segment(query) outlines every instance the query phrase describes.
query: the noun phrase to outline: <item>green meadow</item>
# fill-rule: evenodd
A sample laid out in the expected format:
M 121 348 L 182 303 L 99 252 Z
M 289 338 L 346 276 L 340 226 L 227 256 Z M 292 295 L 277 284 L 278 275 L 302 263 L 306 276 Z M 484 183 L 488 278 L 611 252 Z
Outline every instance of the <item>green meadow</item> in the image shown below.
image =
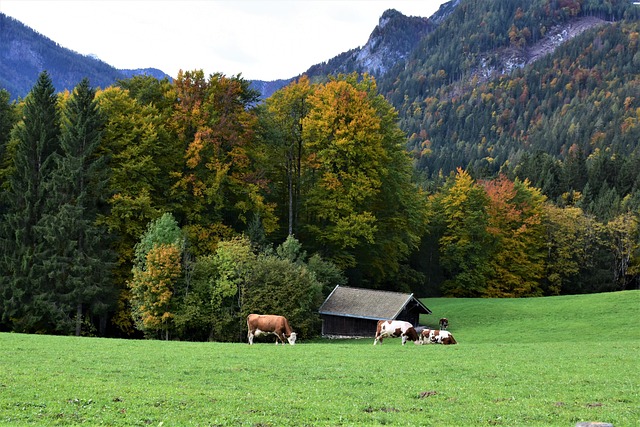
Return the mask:
M 271 340 L 249 346 L 245 343 L 210 343 L 84 338 L 0 333 L 0 426 L 98 425 L 115 426 L 350 426 L 360 425 L 460 426 L 572 426 L 581 421 L 607 421 L 617 427 L 640 425 L 640 290 L 603 294 L 522 299 L 427 299 L 423 301 L 434 313 L 421 319 L 423 324 L 436 327 L 439 317 L 449 317 L 450 331 L 460 344 L 452 346 L 408 344 L 402 347 L 399 339 L 386 339 L 383 345 L 373 347 L 373 339 L 300 341 L 294 346 L 274 346 Z

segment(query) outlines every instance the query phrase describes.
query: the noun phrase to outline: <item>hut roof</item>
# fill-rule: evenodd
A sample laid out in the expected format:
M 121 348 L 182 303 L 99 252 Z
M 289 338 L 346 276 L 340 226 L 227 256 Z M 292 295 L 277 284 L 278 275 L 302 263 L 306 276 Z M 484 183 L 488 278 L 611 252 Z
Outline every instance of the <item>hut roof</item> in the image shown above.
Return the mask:
M 374 290 L 339 286 L 339 284 L 326 299 L 319 310 L 319 314 L 360 318 L 378 320 L 390 320 L 394 319 L 409 305 L 417 305 L 421 313 L 430 314 L 432 312 L 411 294 L 387 291 Z

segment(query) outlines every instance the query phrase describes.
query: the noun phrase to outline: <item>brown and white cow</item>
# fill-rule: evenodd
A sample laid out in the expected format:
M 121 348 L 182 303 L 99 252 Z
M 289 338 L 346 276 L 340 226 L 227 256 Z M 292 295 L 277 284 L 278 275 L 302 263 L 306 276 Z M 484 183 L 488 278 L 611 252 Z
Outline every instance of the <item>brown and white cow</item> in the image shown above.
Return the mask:
M 439 344 L 448 345 L 457 344 L 457 342 L 451 333 L 447 331 L 442 330 L 424 329 L 420 335 L 420 344 Z
M 448 327 L 449 323 L 447 318 L 441 318 L 439 321 L 439 326 L 441 330 L 446 330 Z
M 276 336 L 276 346 L 280 340 L 283 345 L 286 344 L 285 339 L 292 345 L 294 345 L 297 337 L 296 333 L 292 331 L 285 317 L 276 315 L 267 315 L 251 314 L 247 316 L 248 338 L 248 343 L 252 346 L 254 336 L 273 334 Z
M 410 340 L 414 342 L 414 344 L 419 344 L 419 337 L 412 324 L 406 321 L 394 320 L 378 320 L 374 344 L 375 346 L 378 342 L 382 343 L 383 339 L 387 337 L 402 337 L 402 345 L 405 345 L 406 341 Z

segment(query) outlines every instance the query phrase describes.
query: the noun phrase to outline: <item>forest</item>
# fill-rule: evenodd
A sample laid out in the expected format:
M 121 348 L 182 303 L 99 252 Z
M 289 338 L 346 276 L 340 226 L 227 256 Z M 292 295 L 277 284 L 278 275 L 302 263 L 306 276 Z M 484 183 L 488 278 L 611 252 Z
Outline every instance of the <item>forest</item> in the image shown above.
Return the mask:
M 514 3 L 513 9 L 499 12 L 509 19 L 487 33 L 485 44 L 511 43 L 519 39 L 490 36 L 512 28 L 514 20 L 532 26 L 527 14 L 542 10 L 554 21 L 578 13 L 608 14 L 612 22 L 566 44 L 556 53 L 524 69 L 484 81 L 454 78 L 438 86 L 427 78 L 415 93 L 415 78 L 396 79 L 394 89 L 366 74 L 340 74 L 318 81 L 302 76 L 263 102 L 243 77 L 182 70 L 174 81 L 139 75 L 105 88 L 95 88 L 85 78 L 71 91 L 57 93 L 47 72 L 41 73 L 28 96 L 14 103 L 6 89 L 0 92 L 0 331 L 194 340 L 241 341 L 245 316 L 252 311 L 285 314 L 305 338 L 319 334 L 318 306 L 337 284 L 414 293 L 418 297 L 528 297 L 639 289 L 639 236 L 638 77 L 631 64 L 638 55 L 636 21 L 623 6 L 604 11 L 579 1 L 537 1 L 547 8 L 530 9 L 519 2 L 481 2 L 486 5 Z M 454 13 L 475 18 L 473 2 L 462 2 Z M 444 41 L 439 28 L 426 37 Z M 407 93 L 397 107 L 395 92 Z M 463 81 L 474 89 L 462 91 Z

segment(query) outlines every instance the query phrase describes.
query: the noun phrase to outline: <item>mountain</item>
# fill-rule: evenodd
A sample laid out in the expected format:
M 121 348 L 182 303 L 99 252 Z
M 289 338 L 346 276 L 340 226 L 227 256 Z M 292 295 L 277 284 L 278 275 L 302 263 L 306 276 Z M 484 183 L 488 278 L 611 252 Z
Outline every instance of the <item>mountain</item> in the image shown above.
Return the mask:
M 0 34 L 2 41 L 0 45 L 0 88 L 6 89 L 11 95 L 12 99 L 22 98 L 28 94 L 41 71 L 46 70 L 50 75 L 57 90 L 73 89 L 84 77 L 88 77 L 93 86 L 106 87 L 112 85 L 118 80 L 141 74 L 148 74 L 160 79 L 169 76 L 160 70 L 150 68 L 139 70 L 119 70 L 93 56 L 83 55 L 63 47 L 14 19 L 10 17 L 0 13 Z
M 348 73 L 354 72 L 363 73 L 368 73 L 376 77 L 386 74 L 400 61 L 404 61 L 423 37 L 434 29 L 436 25 L 427 18 L 417 17 L 408 17 L 395 10 L 391 9 L 384 12 L 375 28 L 364 46 L 350 50 L 335 57 L 326 62 L 310 67 L 305 74 L 311 77 L 321 78 L 329 74 Z
M 431 18 L 419 17 L 408 17 L 393 9 L 384 12 L 365 45 L 342 53 L 324 62 L 313 65 L 304 72 L 313 81 L 325 80 L 327 75 L 348 74 L 354 72 L 371 74 L 377 78 L 390 72 L 398 63 L 402 63 L 411 53 L 423 37 L 435 29 L 437 23 L 443 20 L 455 7 L 459 0 L 455 0 L 445 3 Z M 294 78 L 279 80 L 271 82 L 259 81 L 252 81 L 253 88 L 259 91 L 262 99 L 268 98 L 272 93 L 288 84 L 299 76 Z
M 396 72 L 378 78 L 379 91 L 398 109 L 401 127 L 409 136 L 407 148 L 415 159 L 416 170 L 429 186 L 435 186 L 458 168 L 464 168 L 477 178 L 491 178 L 502 172 L 512 178 L 527 179 L 558 205 L 574 205 L 599 218 L 609 219 L 623 211 L 640 208 L 640 6 L 628 0 L 591 1 L 585 0 L 488 0 L 484 1 L 460 0 L 455 10 L 418 44 L 409 57 Z

